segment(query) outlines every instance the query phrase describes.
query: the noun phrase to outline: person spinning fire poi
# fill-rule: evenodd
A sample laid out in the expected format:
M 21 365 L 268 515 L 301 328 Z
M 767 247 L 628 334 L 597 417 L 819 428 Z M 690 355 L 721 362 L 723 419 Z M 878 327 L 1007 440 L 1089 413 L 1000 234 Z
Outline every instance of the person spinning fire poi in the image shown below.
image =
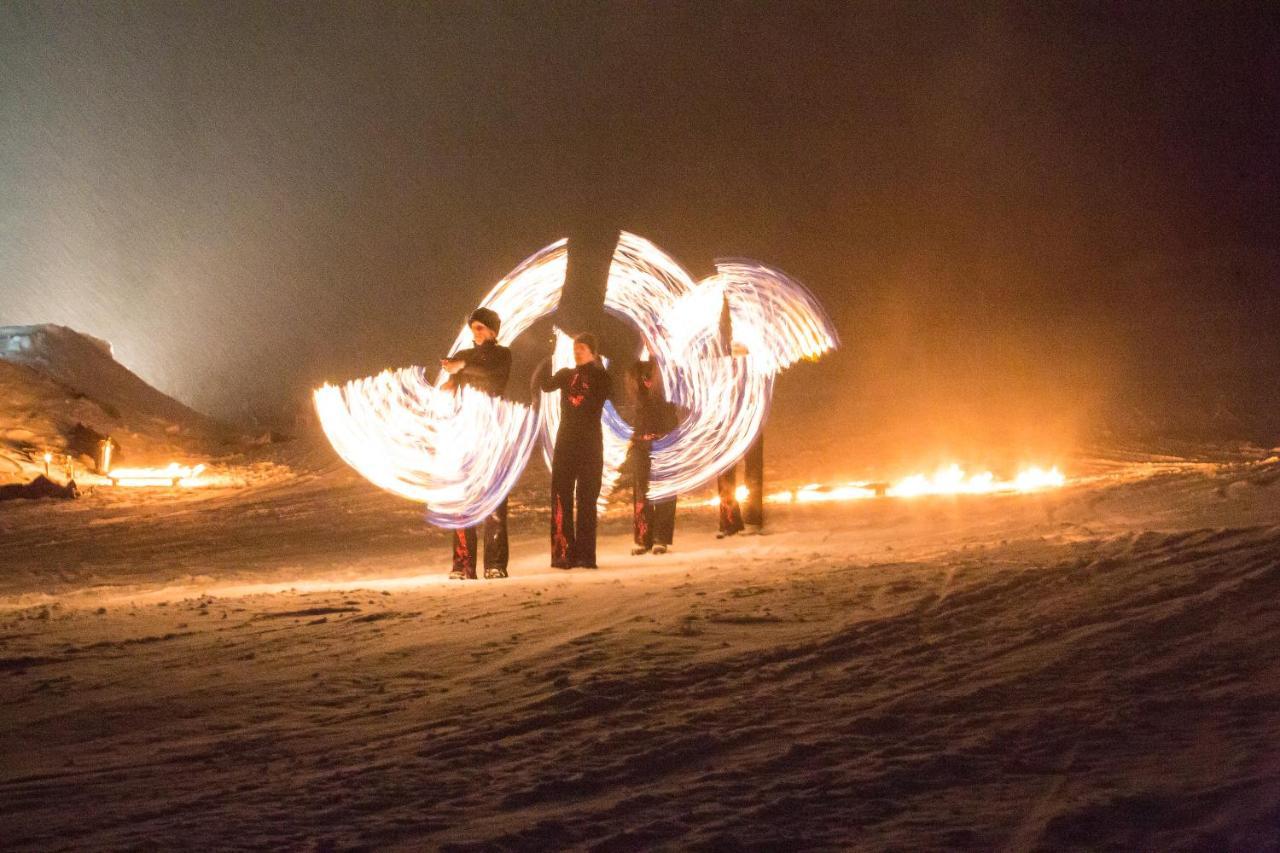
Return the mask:
M 501 318 L 492 310 L 481 306 L 472 313 L 469 320 L 474 346 L 460 351 L 441 361 L 441 368 L 451 375 L 444 388 L 448 390 L 470 387 L 493 396 L 502 396 L 508 384 L 512 360 L 510 350 L 496 343 Z M 509 502 L 505 499 L 480 525 L 454 530 L 452 579 L 476 579 L 478 534 L 483 527 L 484 549 L 484 578 L 491 579 L 507 577 L 509 551 L 507 518 Z
M 763 471 L 763 423 L 760 433 L 743 456 L 744 470 L 744 482 L 747 490 L 745 512 L 738 499 L 737 490 L 736 462 L 716 479 L 719 499 L 719 524 L 716 538 L 721 539 L 741 533 L 745 535 L 757 535 L 763 532 L 763 500 L 764 494 Z M 745 345 L 733 340 L 732 322 L 727 295 L 723 303 L 720 324 L 720 338 L 727 356 L 731 358 L 741 358 L 749 355 Z
M 636 556 L 646 553 L 665 554 L 673 543 L 676 506 L 676 497 L 657 502 L 649 500 L 648 493 L 652 463 L 652 447 L 654 441 L 663 437 L 678 425 L 678 414 L 675 406 L 665 399 L 660 375 L 654 362 L 647 357 L 630 365 L 626 377 L 629 417 L 633 432 L 624 467 L 633 479 L 633 530 L 635 546 L 631 553 Z
M 744 481 L 747 492 L 745 502 L 739 502 L 737 495 L 736 464 L 717 478 L 717 489 L 719 497 L 719 527 L 716 538 L 724 538 L 741 533 L 745 535 L 760 535 L 763 531 L 763 434 L 752 443 L 743 457 Z
M 552 455 L 551 495 L 551 565 L 555 568 L 597 568 L 596 555 L 597 501 L 601 488 L 603 465 L 602 409 L 612 392 L 610 375 L 598 359 L 598 344 L 594 335 L 585 333 L 575 336 L 573 350 L 575 366 L 551 373 L 550 356 L 539 367 L 534 383 L 544 392 L 560 391 L 561 418 Z

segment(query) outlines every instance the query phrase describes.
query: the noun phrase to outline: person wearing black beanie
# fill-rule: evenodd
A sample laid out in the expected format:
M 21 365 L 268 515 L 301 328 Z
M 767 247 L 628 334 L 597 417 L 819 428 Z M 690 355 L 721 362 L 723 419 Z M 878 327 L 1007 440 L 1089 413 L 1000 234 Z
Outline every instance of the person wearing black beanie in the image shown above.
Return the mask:
M 499 315 L 491 309 L 484 307 L 480 307 L 473 311 L 468 320 L 469 324 L 478 322 L 492 331 L 495 337 L 500 333 L 500 327 L 501 323 Z
M 444 388 L 451 390 L 463 387 L 470 387 L 499 398 L 505 393 L 511 369 L 512 357 L 509 349 L 496 343 L 501 320 L 493 310 L 482 307 L 473 311 L 469 319 L 474 346 L 460 351 L 441 361 L 441 367 L 451 375 Z M 508 503 L 505 497 L 501 504 L 482 524 L 454 531 L 452 579 L 476 579 L 477 548 L 479 532 L 483 527 L 484 555 L 484 576 L 489 579 L 506 577 L 509 553 L 507 519 Z

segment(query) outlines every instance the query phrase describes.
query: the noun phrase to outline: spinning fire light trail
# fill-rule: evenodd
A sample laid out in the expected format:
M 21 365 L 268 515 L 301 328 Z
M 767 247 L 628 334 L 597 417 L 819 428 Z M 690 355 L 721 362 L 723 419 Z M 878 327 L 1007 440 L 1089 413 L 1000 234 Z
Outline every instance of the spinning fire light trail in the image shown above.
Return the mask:
M 536 423 L 530 408 L 467 388 L 452 393 L 433 386 L 427 381 L 424 368 L 411 367 L 351 382 L 340 388 L 327 385 L 316 392 L 315 403 L 326 434 L 344 460 L 379 487 L 427 505 L 427 520 L 442 527 L 472 526 L 497 509 L 527 465 L 536 436 Z
M 537 437 L 537 421 L 529 407 L 463 388 L 458 394 L 441 388 L 449 376 L 442 370 L 432 385 L 424 368 L 411 367 L 349 382 L 340 387 L 327 384 L 315 392 L 314 401 L 324 431 L 341 457 L 370 481 L 387 490 L 427 505 L 426 518 L 430 523 L 451 528 L 472 526 L 493 512 L 510 491 L 528 463 Z M 567 241 L 561 239 L 528 258 L 492 289 L 480 304 L 496 311 L 504 319 L 497 342 L 504 345 L 558 306 L 567 268 Z M 470 333 L 464 324 L 451 352 L 468 345 Z
M 497 344 L 508 346 L 522 333 L 538 320 L 552 313 L 559 306 L 567 269 L 567 239 L 562 239 L 544 248 L 524 261 L 490 291 L 479 304 L 496 312 L 501 319 L 501 329 L 497 337 Z M 453 352 L 471 345 L 471 335 L 468 325 L 464 324 L 449 352 Z M 449 375 L 442 370 L 437 378 L 436 385 L 443 385 Z
M 670 401 L 685 412 L 679 427 L 654 443 L 649 498 L 659 501 L 699 487 L 741 459 L 763 428 L 776 374 L 801 359 L 815 359 L 839 344 L 833 323 L 810 292 L 779 271 L 751 261 L 720 261 L 715 274 L 696 284 L 677 262 L 646 239 L 623 231 L 611 265 L 605 299 L 606 310 L 635 325 L 658 366 Z M 606 487 L 617 484 L 616 446 L 629 440 L 630 428 L 615 415 L 606 414 Z M 745 347 L 745 355 L 732 357 L 722 336 L 721 317 L 727 304 L 731 320 L 733 343 Z
M 605 308 L 635 325 L 658 364 L 671 401 L 685 413 L 677 430 L 655 443 L 650 496 L 659 500 L 700 486 L 740 459 L 762 429 L 776 373 L 798 360 L 816 357 L 838 344 L 833 325 L 810 292 L 778 271 L 745 260 L 718 264 L 716 274 L 696 285 L 680 265 L 650 242 L 624 231 L 611 264 Z M 476 394 L 453 395 L 440 389 L 449 376 L 442 371 L 432 386 L 421 368 L 408 368 L 315 391 L 315 402 L 325 433 L 345 460 L 378 486 L 428 505 L 427 520 L 445 527 L 469 526 L 481 520 L 500 503 L 526 465 L 538 432 L 549 462 L 559 408 L 545 394 L 536 423 L 526 407 Z M 567 263 L 566 241 L 558 241 L 525 261 L 480 302 L 504 318 L 498 342 L 505 345 L 559 304 Z M 609 404 L 605 410 L 605 495 L 615 486 L 632 430 Z M 730 357 L 721 332 L 721 315 L 726 305 L 732 319 L 734 342 L 747 348 L 745 357 Z M 571 340 L 557 329 L 556 368 L 570 364 Z M 469 333 L 464 325 L 453 349 L 465 347 Z
M 762 430 L 777 374 L 798 361 L 815 359 L 839 345 L 830 317 L 808 290 L 779 271 L 751 261 L 719 261 L 714 275 L 696 283 L 676 261 L 645 239 L 623 231 L 611 264 L 604 308 L 635 326 L 657 366 L 670 399 L 684 414 L 678 428 L 654 443 L 649 498 L 659 500 L 699 488 L 741 458 Z M 427 505 L 427 520 L 442 527 L 472 526 L 494 510 L 522 474 L 540 434 L 549 465 L 559 416 L 553 393 L 544 395 L 537 415 L 527 407 L 467 389 L 455 393 L 441 389 L 449 375 L 442 370 L 432 384 L 423 368 L 413 367 L 316 390 L 314 398 L 324 431 L 343 459 L 380 487 Z M 534 254 L 494 287 L 481 303 L 504 318 L 498 342 L 504 346 L 559 305 L 567 267 L 567 244 L 563 239 Z M 896 496 L 1036 490 L 1063 484 L 1060 472 L 1028 469 L 1011 482 L 996 481 L 990 473 L 967 477 L 955 465 L 930 478 L 918 475 L 882 488 L 860 483 L 831 488 L 813 486 L 769 496 L 770 500 L 804 502 L 868 497 L 878 493 Z M 604 410 L 605 473 L 602 496 L 616 486 L 632 431 L 609 403 Z M 572 365 L 572 339 L 557 328 L 553 368 Z M 464 325 L 452 349 L 466 347 L 470 332 Z M 732 351 L 721 327 L 726 310 L 732 331 Z

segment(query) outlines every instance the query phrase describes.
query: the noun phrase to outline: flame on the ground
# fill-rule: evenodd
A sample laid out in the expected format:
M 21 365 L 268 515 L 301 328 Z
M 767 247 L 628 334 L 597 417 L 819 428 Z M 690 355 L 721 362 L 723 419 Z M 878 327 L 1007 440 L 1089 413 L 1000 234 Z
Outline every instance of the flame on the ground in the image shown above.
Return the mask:
M 1057 466 L 1049 467 L 1032 466 L 1022 469 L 1011 479 L 998 479 L 990 470 L 969 474 L 959 465 L 953 464 L 939 469 L 931 475 L 919 473 L 904 477 L 896 481 L 880 483 L 865 481 L 831 485 L 812 483 L 793 490 L 779 491 L 765 495 L 766 503 L 809 503 L 856 500 L 884 496 L 903 498 L 942 495 L 970 495 L 1028 493 L 1063 487 L 1068 480 Z M 747 487 L 739 485 L 734 493 L 739 502 L 745 501 L 749 493 Z M 719 505 L 719 496 L 703 502 L 708 505 Z
M 912 497 L 922 495 L 972 494 L 987 494 L 999 492 L 1027 492 L 1060 486 L 1065 483 L 1065 478 L 1056 467 L 1046 470 L 1037 466 L 1023 469 L 1011 480 L 1005 481 L 997 480 L 990 471 L 968 475 L 960 466 L 953 464 L 935 472 L 932 476 L 916 474 L 899 481 L 887 490 L 887 494 L 900 497 Z
M 114 468 L 106 475 L 113 485 L 129 487 L 148 487 L 167 486 L 196 487 L 209 484 L 207 480 L 200 475 L 206 470 L 203 464 L 192 466 L 182 466 L 175 462 L 163 468 Z

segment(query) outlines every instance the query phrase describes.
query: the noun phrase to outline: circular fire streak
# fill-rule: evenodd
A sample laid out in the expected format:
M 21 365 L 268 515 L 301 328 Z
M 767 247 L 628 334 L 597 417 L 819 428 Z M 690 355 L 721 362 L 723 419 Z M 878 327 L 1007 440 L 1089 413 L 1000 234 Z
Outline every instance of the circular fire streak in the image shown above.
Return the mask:
M 328 384 L 317 391 L 314 399 L 326 434 L 342 458 L 369 480 L 387 490 L 427 505 L 427 520 L 442 527 L 464 527 L 474 525 L 496 510 L 526 467 L 536 436 L 536 422 L 528 406 L 496 398 L 470 388 L 447 392 L 429 384 L 424 368 L 410 367 L 351 382 L 340 388 Z
M 501 319 L 501 329 L 497 336 L 497 344 L 508 346 L 522 333 L 538 320 L 552 313 L 559 305 L 567 269 L 567 239 L 562 239 L 549 245 L 522 262 L 487 294 L 478 306 L 493 309 Z M 471 346 L 472 338 L 468 323 L 464 323 L 450 350 L 451 353 Z M 436 385 L 442 385 L 448 378 L 448 374 L 441 370 Z
M 777 270 L 749 261 L 720 261 L 715 274 L 696 284 L 679 264 L 647 240 L 623 231 L 610 268 L 605 309 L 635 325 L 656 362 L 671 401 L 684 413 L 678 428 L 655 443 L 649 496 L 657 501 L 696 488 L 736 463 L 763 429 L 776 374 L 800 359 L 813 359 L 839 344 L 833 325 L 812 294 Z M 440 526 L 459 527 L 477 523 L 495 509 L 524 470 L 539 432 L 549 464 L 560 413 L 552 394 L 544 394 L 537 419 L 525 406 L 466 391 L 456 396 L 439 389 L 449 378 L 442 370 L 432 386 L 423 368 L 406 368 L 315 391 L 315 402 L 325 433 L 345 460 L 378 486 L 428 505 L 427 519 Z M 567 267 L 566 241 L 558 241 L 525 261 L 481 301 L 505 320 L 497 341 L 504 345 L 558 306 Z M 606 468 L 602 496 L 616 486 L 632 430 L 608 403 L 603 414 Z M 746 349 L 746 355 L 731 356 L 721 331 L 721 313 L 726 304 L 732 321 L 733 343 Z M 554 368 L 572 365 L 572 340 L 558 329 Z M 470 333 L 464 325 L 453 349 L 466 347 Z
M 649 498 L 660 501 L 699 487 L 737 462 L 759 435 L 766 418 L 776 374 L 797 361 L 816 358 L 839 344 L 833 323 L 809 290 L 779 271 L 751 261 L 720 261 L 715 274 L 698 283 L 673 259 L 648 240 L 623 231 L 610 268 L 605 300 L 605 310 L 635 325 L 660 372 L 669 400 L 683 411 L 682 421 L 674 431 L 654 443 Z M 606 408 L 606 489 L 615 485 L 631 429 L 612 411 Z M 727 302 L 732 323 L 733 343 L 746 347 L 745 356 L 731 357 L 721 333 L 720 319 Z
M 314 392 L 314 402 L 325 433 L 341 457 L 370 481 L 389 491 L 427 505 L 426 518 L 432 524 L 452 528 L 473 526 L 494 511 L 512 488 L 529 461 L 537 435 L 537 422 L 529 407 L 464 388 L 457 393 L 441 390 L 449 375 L 441 370 L 433 385 L 423 367 L 409 367 L 350 382 L 340 387 L 327 384 Z M 497 341 L 506 346 L 529 326 L 558 307 L 567 268 L 567 240 L 559 240 L 523 261 L 479 303 L 496 311 L 504 319 Z M 450 352 L 469 346 L 471 336 L 465 323 Z

